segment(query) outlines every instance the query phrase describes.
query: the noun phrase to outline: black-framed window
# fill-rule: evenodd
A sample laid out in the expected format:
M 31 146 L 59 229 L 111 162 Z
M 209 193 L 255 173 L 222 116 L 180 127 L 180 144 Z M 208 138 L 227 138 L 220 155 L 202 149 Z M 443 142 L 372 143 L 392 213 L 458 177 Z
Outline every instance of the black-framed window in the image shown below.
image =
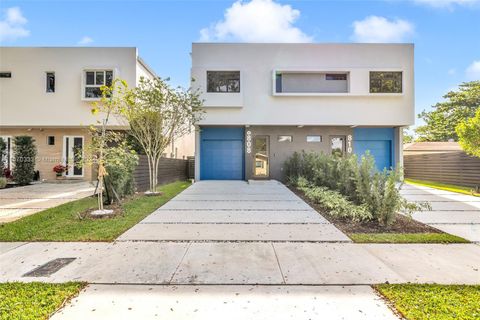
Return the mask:
M 12 77 L 12 73 L 10 72 L 0 72 L 0 78 L 10 78 Z
M 53 72 L 46 72 L 46 91 L 47 93 L 51 93 L 55 92 L 55 73 Z
M 55 145 L 55 136 L 48 136 L 47 139 L 47 145 L 51 146 Z
M 402 93 L 402 71 L 370 71 L 370 93 Z
M 113 82 L 113 70 L 97 70 L 93 71 L 85 71 L 85 98 L 101 98 L 102 94 L 101 89 L 102 85 L 111 86 Z
M 217 93 L 236 93 L 240 92 L 240 71 L 207 71 L 207 92 Z

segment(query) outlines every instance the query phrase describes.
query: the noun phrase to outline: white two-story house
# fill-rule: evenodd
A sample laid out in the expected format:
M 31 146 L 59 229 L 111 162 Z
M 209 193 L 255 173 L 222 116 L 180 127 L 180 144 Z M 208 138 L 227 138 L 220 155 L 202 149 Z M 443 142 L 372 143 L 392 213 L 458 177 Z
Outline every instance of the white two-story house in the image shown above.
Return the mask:
M 139 56 L 136 47 L 69 47 L 65 48 L 17 47 L 0 47 L 0 135 L 7 143 L 8 156 L 5 165 L 12 168 L 12 141 L 14 136 L 29 135 L 35 139 L 37 150 L 36 168 L 40 173 L 40 180 L 51 180 L 56 178 L 52 168 L 57 164 L 64 164 L 69 168 L 65 174 L 67 178 L 90 180 L 95 179 L 90 167 L 79 165 L 78 156 L 90 141 L 89 129 L 90 125 L 96 125 L 101 115 L 92 115 L 91 111 L 92 103 L 99 100 L 101 95 L 100 86 L 111 84 L 114 78 L 124 79 L 131 88 L 138 84 L 140 77 L 152 78 L 157 76 Z M 110 129 L 116 130 L 127 128 L 113 116 L 110 120 Z M 182 157 L 181 151 L 166 150 L 170 157 Z
M 249 44 L 227 43 L 194 43 L 192 49 L 192 71 L 193 85 L 202 91 L 206 113 L 198 125 L 195 154 L 196 164 L 196 179 L 203 180 L 214 179 L 283 179 L 284 162 L 296 151 L 312 151 L 328 153 L 363 154 L 368 150 L 374 156 L 379 169 L 395 167 L 402 165 L 402 127 L 414 124 L 414 48 L 412 44 Z

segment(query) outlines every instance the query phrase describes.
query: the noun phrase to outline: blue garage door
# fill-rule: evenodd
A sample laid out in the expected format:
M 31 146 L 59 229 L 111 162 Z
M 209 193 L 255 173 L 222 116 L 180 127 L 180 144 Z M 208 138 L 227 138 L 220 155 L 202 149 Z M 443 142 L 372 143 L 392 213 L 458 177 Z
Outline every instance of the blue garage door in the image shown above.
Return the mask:
M 201 136 L 200 163 L 200 180 L 244 180 L 244 128 L 211 128 L 209 127 L 201 129 L 200 138 Z
M 368 149 L 371 155 L 375 158 L 375 163 L 378 169 L 382 170 L 385 168 L 389 169 L 392 165 L 391 158 L 391 140 L 381 140 L 363 141 L 355 141 L 355 153 L 359 155 L 363 155 Z
M 375 160 L 376 166 L 378 170 L 382 170 L 385 168 L 390 169 L 393 165 L 393 143 L 394 135 L 393 128 L 354 128 L 354 152 L 359 156 L 363 155 L 368 150 Z

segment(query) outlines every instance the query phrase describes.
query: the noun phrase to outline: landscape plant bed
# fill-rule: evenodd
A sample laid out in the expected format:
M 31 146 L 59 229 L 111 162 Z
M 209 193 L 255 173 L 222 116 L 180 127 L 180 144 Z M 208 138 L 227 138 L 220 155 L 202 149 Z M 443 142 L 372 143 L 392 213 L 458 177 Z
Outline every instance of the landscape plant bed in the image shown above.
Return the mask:
M 467 320 L 480 319 L 480 285 L 449 285 L 427 284 L 382 284 L 373 286 L 393 309 L 403 317 L 409 320 L 437 320 L 458 319 Z
M 48 319 L 55 312 L 69 301 L 81 291 L 87 283 L 79 282 L 56 283 L 58 284 L 35 282 L 27 283 L 15 282 L 10 283 L 0 283 L 0 319 L 22 319 L 27 320 Z
M 376 221 L 353 221 L 349 219 L 336 217 L 329 214 L 327 210 L 320 205 L 312 201 L 303 194 L 303 192 L 295 188 L 290 187 L 291 190 L 300 197 L 330 222 L 343 232 L 350 236 L 354 242 L 365 243 L 467 243 L 468 241 L 462 238 L 450 235 L 428 225 L 422 223 L 404 215 L 400 214 L 396 214 L 395 222 L 391 226 L 387 227 L 381 225 Z
M 95 209 L 97 205 L 97 199 L 93 197 L 86 198 L 66 203 L 56 207 L 45 210 L 10 223 L 0 224 L 0 241 L 112 241 L 176 195 L 190 186 L 190 182 L 184 181 L 179 181 L 158 187 L 162 195 L 156 196 L 148 196 L 138 195 L 123 202 L 122 206 L 113 217 L 91 218 L 88 213 Z

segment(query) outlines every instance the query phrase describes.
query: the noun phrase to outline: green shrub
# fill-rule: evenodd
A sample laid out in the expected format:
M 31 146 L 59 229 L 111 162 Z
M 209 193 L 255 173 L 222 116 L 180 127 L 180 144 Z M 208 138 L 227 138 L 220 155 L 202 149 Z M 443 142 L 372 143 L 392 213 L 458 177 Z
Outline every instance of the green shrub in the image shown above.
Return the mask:
M 6 159 L 6 153 L 7 145 L 4 139 L 0 137 L 0 176 L 4 175 L 3 174 L 3 171 L 5 167 Z
M 32 137 L 28 136 L 18 136 L 14 138 L 14 155 L 13 159 L 14 167 L 14 174 L 13 172 L 14 180 L 20 185 L 26 185 L 30 183 L 33 179 L 35 164 L 35 159 L 37 152 L 36 147 L 34 143 L 35 141 Z
M 310 186 L 306 180 L 300 177 L 297 184 L 299 189 L 304 192 L 305 196 L 312 201 L 327 209 L 330 215 L 341 218 L 347 218 L 353 221 L 367 221 L 372 219 L 372 215 L 366 205 L 357 205 L 346 199 L 343 195 L 336 191 L 330 190 L 325 187 Z
M 123 142 L 114 147 L 109 147 L 105 154 L 106 164 L 107 162 L 106 169 L 108 174 L 105 178 L 106 186 L 106 202 L 112 204 L 117 198 L 121 199 L 126 196 L 134 194 L 135 190 L 133 174 L 138 163 L 138 157 L 135 151 L 129 148 L 126 142 Z
M 7 179 L 4 177 L 0 177 L 0 189 L 4 189 L 6 187 L 7 183 Z
M 389 226 L 394 222 L 397 213 L 402 211 L 409 215 L 414 211 L 431 208 L 428 203 L 409 203 L 399 194 L 400 186 L 401 170 L 386 170 L 379 172 L 376 168 L 373 156 L 368 152 L 359 159 L 354 155 L 347 157 L 341 157 L 333 155 L 327 155 L 320 153 L 295 153 L 286 163 L 287 182 L 309 191 L 309 194 L 319 202 L 321 197 L 325 208 L 332 209 L 325 203 L 328 199 L 335 208 L 343 206 L 337 196 L 342 194 L 346 201 L 350 202 L 357 206 L 369 211 L 369 215 L 358 213 L 352 213 L 350 217 L 361 215 L 365 219 L 351 218 L 359 220 L 376 220 L 380 225 Z M 324 187 L 336 192 L 336 195 L 326 193 Z M 311 191 L 312 187 L 321 187 L 319 190 Z M 343 214 L 335 212 L 336 216 Z M 345 217 L 350 216 L 345 213 Z

